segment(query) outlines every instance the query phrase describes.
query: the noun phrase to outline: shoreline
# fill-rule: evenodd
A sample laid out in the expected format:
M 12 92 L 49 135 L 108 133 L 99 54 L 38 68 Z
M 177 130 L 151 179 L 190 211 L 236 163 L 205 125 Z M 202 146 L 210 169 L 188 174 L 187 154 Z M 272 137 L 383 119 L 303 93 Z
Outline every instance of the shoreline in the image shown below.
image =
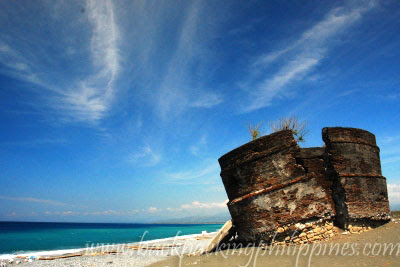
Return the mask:
M 178 235 L 171 237 L 142 241 L 129 243 L 111 244 L 88 244 L 83 248 L 74 248 L 68 249 L 24 252 L 9 254 L 0 254 L 0 263 L 13 264 L 27 264 L 27 266 L 61 266 L 65 264 L 77 264 L 81 261 L 90 262 L 93 260 L 100 266 L 105 262 L 109 265 L 114 259 L 120 262 L 122 258 L 123 263 L 119 263 L 114 266 L 145 266 L 165 259 L 169 256 L 184 254 L 187 248 L 191 249 L 186 251 L 194 252 L 192 247 L 197 247 L 197 250 L 204 248 L 217 232 L 208 232 L 204 231 L 198 234 Z
M 69 257 L 44 260 L 35 260 L 28 262 L 18 259 L 20 266 L 56 267 L 65 266 L 149 266 L 154 267 L 188 265 L 197 264 L 203 266 L 278 266 L 325 266 L 333 263 L 337 266 L 370 266 L 371 262 L 375 266 L 393 266 L 400 258 L 400 219 L 393 219 L 389 223 L 366 232 L 350 234 L 346 232 L 339 233 L 329 241 L 302 245 L 263 247 L 247 247 L 226 250 L 200 255 L 194 253 L 206 247 L 217 232 L 185 235 L 139 242 L 120 244 L 112 246 L 100 246 L 85 248 L 85 253 Z M 10 266 L 16 264 L 15 260 Z

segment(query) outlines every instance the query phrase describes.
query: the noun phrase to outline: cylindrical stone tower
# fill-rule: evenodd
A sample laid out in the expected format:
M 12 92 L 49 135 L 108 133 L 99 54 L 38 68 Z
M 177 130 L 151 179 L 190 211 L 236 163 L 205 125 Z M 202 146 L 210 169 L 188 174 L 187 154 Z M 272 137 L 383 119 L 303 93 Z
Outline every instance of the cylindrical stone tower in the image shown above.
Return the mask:
M 283 131 L 261 137 L 237 148 L 222 156 L 219 160 L 221 168 L 221 177 L 227 193 L 229 201 L 253 192 L 262 189 L 288 181 L 294 177 L 303 175 L 304 171 L 300 166 L 297 166 L 294 155 L 300 151 L 291 131 Z
M 386 178 L 382 176 L 379 152 L 380 151 L 376 144 L 375 136 L 369 132 L 361 129 L 336 127 L 334 128 L 323 128 L 322 133 L 326 148 L 325 161 L 327 170 L 326 174 L 333 182 L 333 197 L 336 207 L 336 218 L 339 226 L 346 228 L 349 224 L 368 221 L 385 222 L 390 219 L 390 214 L 386 182 Z
M 240 239 L 247 242 L 269 241 L 276 230 L 286 231 L 290 225 L 294 226 L 295 223 L 319 219 L 329 219 L 334 213 L 333 203 L 330 190 L 331 186 L 323 175 L 322 150 L 311 149 L 302 153 L 295 140 L 290 130 L 275 133 L 259 138 L 231 151 L 220 158 L 221 176 L 229 199 L 228 208 L 232 217 L 233 223 Z M 308 173 L 307 166 L 313 170 Z

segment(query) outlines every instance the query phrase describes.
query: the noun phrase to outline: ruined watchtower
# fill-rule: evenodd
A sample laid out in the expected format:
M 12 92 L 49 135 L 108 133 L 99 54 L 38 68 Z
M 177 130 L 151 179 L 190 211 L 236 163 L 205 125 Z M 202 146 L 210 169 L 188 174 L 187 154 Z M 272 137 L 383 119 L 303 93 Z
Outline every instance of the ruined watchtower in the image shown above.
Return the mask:
M 325 154 L 326 172 L 326 178 L 333 181 L 333 197 L 336 207 L 336 220 L 339 226 L 346 228 L 350 224 L 363 221 L 370 222 L 374 221 L 376 222 L 389 220 L 389 205 L 387 191 L 386 178 L 382 176 L 379 152 L 379 148 L 376 144 L 375 136 L 371 133 L 364 130 L 352 128 L 324 128 L 322 132 L 322 136 L 326 146 Z
M 299 234 L 313 223 L 322 226 L 321 235 L 324 239 L 331 235 L 324 227 L 330 228 L 333 221 L 342 228 L 347 228 L 349 224 L 366 223 L 380 223 L 389 220 L 389 208 L 386 184 L 386 180 L 381 174 L 379 152 L 374 135 L 364 130 L 351 128 L 323 128 L 323 137 L 326 147 L 300 148 L 296 142 L 290 130 L 282 131 L 261 137 L 235 149 L 220 158 L 221 176 L 229 199 L 228 208 L 232 217 L 233 223 L 240 239 L 247 242 L 257 242 L 270 240 L 276 232 L 284 236 L 295 232 Z M 313 233 L 312 238 L 319 238 Z

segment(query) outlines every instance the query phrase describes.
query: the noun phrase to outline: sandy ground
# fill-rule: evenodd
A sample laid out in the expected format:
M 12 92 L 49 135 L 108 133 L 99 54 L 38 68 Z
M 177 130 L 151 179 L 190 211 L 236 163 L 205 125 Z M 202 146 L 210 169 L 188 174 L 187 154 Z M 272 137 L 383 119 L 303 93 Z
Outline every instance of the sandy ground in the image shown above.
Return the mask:
M 346 235 L 340 234 L 327 242 L 316 243 L 306 246 L 282 246 L 266 249 L 256 248 L 230 249 L 206 255 L 198 256 L 178 256 L 170 257 L 165 260 L 149 265 L 153 267 L 182 266 L 249 266 L 277 266 L 281 267 L 288 266 L 362 266 L 400 266 L 400 221 L 395 220 L 389 223 L 376 229 L 359 234 L 352 234 Z

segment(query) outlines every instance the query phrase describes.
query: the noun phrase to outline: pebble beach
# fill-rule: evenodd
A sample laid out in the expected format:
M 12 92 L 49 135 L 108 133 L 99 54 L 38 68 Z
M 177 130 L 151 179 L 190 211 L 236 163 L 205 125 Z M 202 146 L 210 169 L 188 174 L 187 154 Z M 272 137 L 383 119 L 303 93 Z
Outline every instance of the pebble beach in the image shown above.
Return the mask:
M 15 255 L 12 257 L 0 259 L 0 266 L 50 266 L 54 267 L 61 266 L 146 266 L 167 259 L 172 256 L 181 257 L 184 255 L 192 255 L 199 251 L 203 250 L 217 233 L 203 233 L 200 234 L 187 235 L 138 243 L 125 244 L 104 246 L 71 251 L 70 253 L 56 254 L 50 252 L 46 253 L 40 253 L 35 256 L 27 254 Z

